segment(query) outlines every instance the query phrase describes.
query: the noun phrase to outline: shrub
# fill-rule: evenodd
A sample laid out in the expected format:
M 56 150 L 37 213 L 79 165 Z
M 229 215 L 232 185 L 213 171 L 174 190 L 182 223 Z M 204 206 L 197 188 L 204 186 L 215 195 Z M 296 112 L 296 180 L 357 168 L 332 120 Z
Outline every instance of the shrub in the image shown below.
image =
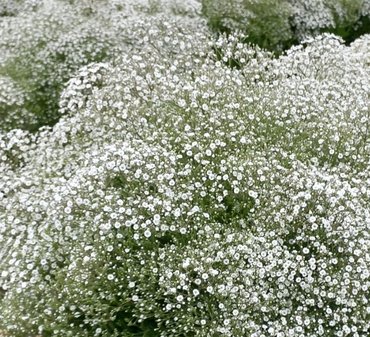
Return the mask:
M 128 48 L 136 48 L 141 42 L 136 40 L 132 27 L 148 20 L 149 17 L 163 16 L 170 12 L 173 17 L 188 17 L 190 21 L 200 21 L 194 16 L 198 9 L 192 2 L 181 4 L 173 1 L 166 5 L 166 2 L 150 1 L 141 3 L 136 1 L 67 1 L 56 0 L 52 1 L 37 1 L 38 7 L 27 11 L 26 7 L 19 13 L 15 11 L 13 16 L 0 19 L 0 33 L 2 37 L 0 44 L 0 76 L 9 78 L 17 87 L 24 97 L 22 105 L 14 109 L 8 109 L 8 103 L 1 103 L 0 110 L 4 118 L 1 128 L 6 131 L 16 128 L 26 129 L 33 132 L 43 126 L 53 126 L 60 118 L 58 107 L 59 97 L 66 83 L 81 67 L 94 62 L 114 62 L 115 58 Z M 20 6 L 27 6 L 24 1 L 16 2 L 9 2 L 9 6 L 16 3 Z M 12 102 L 18 98 L 9 96 L 6 100 Z M 11 96 L 9 89 L 5 88 L 5 92 Z
M 114 41 L 101 22 L 97 22 L 94 17 L 81 22 L 82 16 L 73 11 L 73 7 L 63 6 L 66 15 L 60 17 L 60 7 L 46 7 L 34 12 L 8 19 L 2 23 L 0 30 L 4 33 L 4 39 L 0 48 L 5 49 L 11 48 L 11 53 L 1 62 L 0 74 L 10 77 L 24 93 L 26 98 L 18 113 L 4 108 L 9 113 L 6 120 L 17 118 L 17 123 L 6 123 L 2 125 L 2 129 L 9 130 L 16 127 L 34 131 L 42 125 L 54 125 L 59 118 L 58 109 L 59 96 L 65 82 L 83 65 L 93 62 L 111 58 L 115 52 Z M 20 33 L 19 26 L 25 29 Z M 21 111 L 27 111 L 26 115 Z
M 15 130 L 1 136 L 0 223 L 0 285 L 4 291 L 0 312 L 0 325 L 12 336 L 27 336 L 31 333 L 53 336 L 356 336 L 365 337 L 369 329 L 368 314 L 369 261 L 368 210 L 370 185 L 368 125 L 369 37 L 365 36 L 348 47 L 333 35 L 324 35 L 308 41 L 276 59 L 269 53 L 242 43 L 243 38 L 236 35 L 222 36 L 215 40 L 204 30 L 162 18 L 152 23 L 136 23 L 136 39 L 143 33 L 140 47 L 124 51 L 116 64 L 94 63 L 81 69 L 67 84 L 60 102 L 62 117 L 53 129 L 44 128 L 35 135 Z M 230 60 L 239 66 L 229 68 Z

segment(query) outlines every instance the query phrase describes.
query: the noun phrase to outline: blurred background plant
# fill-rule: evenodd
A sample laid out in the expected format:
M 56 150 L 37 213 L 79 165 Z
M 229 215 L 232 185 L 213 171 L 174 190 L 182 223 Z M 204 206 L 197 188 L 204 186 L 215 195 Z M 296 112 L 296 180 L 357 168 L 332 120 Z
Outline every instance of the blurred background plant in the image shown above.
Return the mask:
M 202 0 L 202 12 L 208 19 L 210 26 L 215 30 L 221 32 L 228 32 L 238 30 L 244 32 L 247 36 L 247 41 L 279 53 L 295 44 L 310 36 L 326 32 L 330 32 L 342 37 L 348 43 L 354 41 L 358 36 L 370 32 L 370 0 L 364 0 L 263 0 Z
M 12 81 L 23 95 L 22 103 L 15 108 L 9 109 L 5 103 L 0 103 L 0 115 L 2 119 L 1 129 L 10 130 L 15 127 L 33 131 L 38 130 L 41 126 L 54 125 L 58 120 L 60 116 L 58 105 L 59 96 L 65 84 L 76 72 L 79 68 L 92 62 L 112 61 L 127 48 L 132 48 L 135 33 L 132 29 L 135 23 L 149 21 L 151 16 L 163 15 L 168 12 L 175 16 L 185 16 L 194 17 L 198 9 L 190 3 L 183 4 L 169 1 L 169 3 L 156 1 L 117 1 L 93 0 L 73 1 L 59 0 L 41 1 L 15 0 L 6 2 L 0 8 L 2 15 L 0 19 L 0 32 L 2 38 L 0 42 L 0 76 L 5 77 Z M 4 81 L 0 81 L 1 89 L 4 93 L 11 94 Z M 18 97 L 9 97 L 8 101 L 13 102 Z

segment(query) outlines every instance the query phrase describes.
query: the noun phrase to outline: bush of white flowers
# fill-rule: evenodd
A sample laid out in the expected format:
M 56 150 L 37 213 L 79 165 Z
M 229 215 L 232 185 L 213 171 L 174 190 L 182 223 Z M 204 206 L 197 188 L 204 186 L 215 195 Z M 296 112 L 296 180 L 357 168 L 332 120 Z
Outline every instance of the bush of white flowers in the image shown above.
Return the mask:
M 182 16 L 189 17 L 189 21 L 195 21 L 200 19 L 190 19 L 199 11 L 196 5 L 189 2 L 185 4 L 170 1 L 171 5 L 154 1 L 145 2 L 129 1 L 93 1 L 85 0 L 76 2 L 60 0 L 17 1 L 13 0 L 6 3 L 4 11 L 12 14 L 0 18 L 0 30 L 1 34 L 0 49 L 0 77 L 6 77 L 13 82 L 22 93 L 24 98 L 17 112 L 7 108 L 8 104 L 0 102 L 0 114 L 3 119 L 1 127 L 4 131 L 17 127 L 33 131 L 45 125 L 54 125 L 59 119 L 58 103 L 59 97 L 64 85 L 76 72 L 79 68 L 92 62 L 114 62 L 115 57 L 126 50 L 137 46 L 135 27 L 139 22 L 147 22 L 147 27 L 151 19 L 155 20 L 157 14 L 166 12 Z M 9 90 L 6 83 L 0 80 L 0 90 L 7 94 Z M 8 101 L 12 101 L 16 98 L 9 95 Z M 14 11 L 9 10 L 14 7 Z
M 2 0 L 0 4 L 0 17 L 4 17 L 15 16 L 19 15 L 21 13 L 37 10 L 44 0 Z
M 310 35 L 325 32 L 330 32 L 338 35 L 350 42 L 362 34 L 370 32 L 370 0 L 364 0 L 248 0 L 202 0 L 204 14 L 209 20 L 210 25 L 217 30 L 226 31 L 241 30 L 247 34 L 247 41 L 258 44 L 262 47 L 279 52 L 301 41 Z
M 24 129 L 35 130 L 43 125 L 55 124 L 58 118 L 58 97 L 65 83 L 81 66 L 94 61 L 101 61 L 110 56 L 113 52 L 114 39 L 109 36 L 109 32 L 102 27 L 103 23 L 98 21 L 96 17 L 87 17 L 83 20 L 83 14 L 78 13 L 72 6 L 55 4 L 52 9 L 42 7 L 36 11 L 31 11 L 11 17 L 7 17 L 0 21 L 0 29 L 2 33 L 2 40 L 0 44 L 0 50 L 5 52 L 0 57 L 0 74 L 9 76 L 24 93 L 26 97 L 21 108 L 28 113 L 14 114 L 10 109 L 5 117 L 2 128 L 9 130 L 16 127 L 20 127 Z M 61 17 L 60 12 L 67 12 Z
M 338 37 L 328 34 L 309 39 L 277 58 L 267 51 L 245 43 L 246 36 L 236 33 L 214 37 L 200 17 L 196 1 L 176 6 L 170 1 L 129 4 L 123 0 L 89 6 L 90 15 L 100 10 L 113 25 L 99 34 L 117 36 L 111 57 L 81 65 L 68 81 L 62 82 L 57 109 L 60 118 L 53 127 L 45 126 L 34 132 L 12 128 L 0 128 L 0 330 L 14 337 L 38 336 L 75 337 L 109 336 L 208 337 L 366 337 L 369 331 L 370 237 L 370 118 L 369 102 L 370 74 L 370 35 L 365 35 L 348 46 Z M 31 92 L 22 90 L 14 79 L 3 75 L 0 84 L 6 90 L 0 93 L 0 103 L 10 119 L 20 113 Z M 71 41 L 71 51 L 76 51 L 79 32 Z M 50 74 L 57 76 L 58 64 Z M 77 4 L 66 4 L 79 11 Z

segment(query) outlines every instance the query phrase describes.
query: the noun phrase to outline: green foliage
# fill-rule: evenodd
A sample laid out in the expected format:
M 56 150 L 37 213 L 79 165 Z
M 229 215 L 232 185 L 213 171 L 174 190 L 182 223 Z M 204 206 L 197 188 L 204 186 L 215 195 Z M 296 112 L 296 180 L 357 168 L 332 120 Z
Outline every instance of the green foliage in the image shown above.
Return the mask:
M 314 0 L 310 1 L 296 0 L 260 0 L 256 1 L 242 0 L 222 1 L 202 0 L 202 12 L 213 29 L 220 32 L 241 31 L 247 35 L 247 41 L 278 53 L 292 46 L 308 36 L 326 32 L 330 32 L 340 36 L 347 42 L 351 42 L 361 35 L 370 32 L 367 23 L 369 19 L 369 3 L 365 0 L 348 1 L 344 0 Z
M 284 0 L 244 1 L 221 1 L 206 0 L 202 2 L 202 13 L 207 17 L 212 28 L 219 31 L 229 33 L 235 30 L 241 30 L 247 34 L 247 42 L 256 44 L 263 48 L 275 50 L 279 50 L 287 48 L 292 44 L 295 37 L 292 33 L 290 25 L 291 9 L 288 3 Z
M 0 4 L 0 20 L 2 16 L 3 17 L 11 17 L 19 15 L 21 13 L 25 13 L 37 10 L 40 5 L 42 4 L 43 0 L 2 0 Z

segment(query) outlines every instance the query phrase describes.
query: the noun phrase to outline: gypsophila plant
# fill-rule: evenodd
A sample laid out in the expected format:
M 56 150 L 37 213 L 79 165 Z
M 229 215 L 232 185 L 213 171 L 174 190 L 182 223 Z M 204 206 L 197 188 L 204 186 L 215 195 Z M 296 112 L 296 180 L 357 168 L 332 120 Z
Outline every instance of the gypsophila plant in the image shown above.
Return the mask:
M 369 331 L 370 237 L 370 138 L 369 119 L 370 37 L 366 34 L 347 47 L 339 37 L 329 34 L 307 39 L 278 58 L 261 48 L 246 43 L 247 37 L 241 33 L 212 36 L 204 21 L 198 17 L 199 9 L 192 0 L 174 10 L 174 2 L 85 1 L 78 4 L 60 1 L 86 16 L 86 23 L 99 12 L 111 26 L 109 34 L 125 41 L 113 58 L 81 65 L 61 87 L 56 109 L 60 117 L 53 127 L 43 127 L 34 132 L 18 129 L 0 130 L 0 330 L 12 337 L 41 336 L 70 337 L 150 337 L 319 337 L 366 337 Z M 15 120 L 29 94 L 10 76 L 3 75 L 0 84 L 6 89 L 0 98 L 6 117 Z M 66 40 L 73 44 L 82 35 L 78 35 Z
M 16 16 L 22 13 L 33 11 L 37 10 L 42 4 L 44 0 L 3 0 L 0 4 L 0 17 Z
M 137 42 L 134 37 L 133 26 L 153 20 L 172 12 L 175 17 L 188 17 L 190 21 L 199 21 L 194 15 L 198 11 L 196 6 L 190 2 L 185 4 L 172 3 L 168 9 L 165 2 L 153 1 L 139 3 L 135 1 L 80 1 L 76 3 L 69 1 L 53 0 L 47 1 L 38 1 L 37 10 L 24 11 L 18 15 L 4 18 L 0 20 L 0 33 L 2 37 L 0 44 L 0 76 L 9 77 L 21 91 L 26 98 L 17 111 L 7 109 L 7 104 L 0 103 L 0 109 L 5 115 L 1 128 L 6 131 L 16 128 L 20 128 L 35 131 L 42 126 L 55 124 L 59 118 L 58 103 L 59 97 L 65 84 L 76 72 L 79 68 L 93 62 L 114 62 L 115 58 L 126 50 L 135 47 Z M 18 98 L 6 92 L 9 96 L 7 100 L 12 101 Z
M 71 6 L 66 5 L 62 6 L 54 4 L 53 6 L 43 7 L 36 11 L 5 19 L 0 24 L 1 34 L 3 38 L 0 46 L 0 50 L 7 50 L 0 64 L 0 74 L 10 77 L 22 91 L 26 97 L 18 112 L 4 108 L 8 112 L 2 127 L 5 131 L 15 127 L 30 130 L 35 130 L 41 126 L 55 124 L 59 117 L 58 110 L 58 99 L 64 84 L 82 65 L 95 61 L 99 61 L 111 57 L 114 53 L 114 41 L 110 36 L 103 24 L 92 18 L 82 21 L 83 16 L 75 11 Z M 66 14 L 62 17 L 58 14 L 62 11 Z M 19 26 L 24 27 L 21 32 Z

